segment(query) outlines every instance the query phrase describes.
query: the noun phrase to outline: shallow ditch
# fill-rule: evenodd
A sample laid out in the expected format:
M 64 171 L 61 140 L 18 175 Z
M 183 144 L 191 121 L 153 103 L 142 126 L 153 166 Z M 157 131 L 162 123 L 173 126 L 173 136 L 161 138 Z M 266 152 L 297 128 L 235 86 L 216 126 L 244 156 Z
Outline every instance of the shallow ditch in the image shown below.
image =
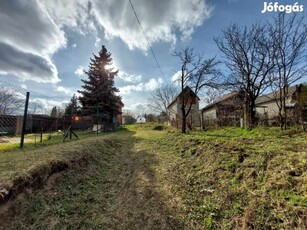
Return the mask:
M 76 167 L 87 167 L 89 163 L 89 155 L 84 155 L 76 159 L 69 159 L 66 161 L 54 161 L 47 165 L 43 165 L 31 171 L 26 175 L 22 175 L 15 179 L 11 188 L 7 189 L 2 189 L 0 192 L 0 223 L 4 213 L 8 211 L 13 205 L 13 201 L 18 200 L 23 198 L 25 193 L 31 192 L 37 189 L 51 189 L 54 183 L 57 178 L 61 177 L 65 170 Z

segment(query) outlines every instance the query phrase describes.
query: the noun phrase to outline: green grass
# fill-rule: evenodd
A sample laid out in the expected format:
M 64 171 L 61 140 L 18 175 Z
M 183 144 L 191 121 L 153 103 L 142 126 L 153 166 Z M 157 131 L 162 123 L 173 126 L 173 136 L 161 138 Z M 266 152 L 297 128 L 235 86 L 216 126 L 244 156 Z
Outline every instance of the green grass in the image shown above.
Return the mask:
M 249 131 L 236 128 L 231 128 L 194 132 L 184 135 L 172 128 L 153 123 L 145 124 L 127 125 L 122 131 L 61 144 L 55 144 L 35 149 L 21 150 L 0 155 L 0 185 L 7 188 L 15 183 L 17 178 L 25 177 L 31 180 L 34 171 L 50 173 L 50 162 L 70 162 L 70 169 L 65 171 L 55 180 L 40 190 L 26 193 L 24 198 L 16 201 L 5 217 L 7 221 L 2 225 L 4 229 L 20 228 L 41 229 L 45 228 L 50 229 L 307 229 L 307 134 L 294 129 L 282 132 L 276 128 L 259 128 Z M 80 159 L 77 164 L 71 163 L 76 159 Z
M 0 151 L 0 190 L 3 189 L 8 190 L 14 183 L 14 181 L 20 178 L 29 176 L 31 171 L 41 168 L 43 169 L 47 167 L 50 171 L 50 163 L 55 162 L 62 162 L 69 161 L 72 159 L 81 157 L 93 150 L 95 153 L 95 145 L 97 141 L 102 135 L 90 134 L 79 134 L 79 139 L 73 138 L 72 140 L 68 140 L 63 143 L 63 135 L 57 135 L 41 144 L 27 143 L 23 149 L 19 149 L 19 144 L 11 145 L 11 149 L 6 148 L 5 151 Z
M 59 144 L 63 143 L 64 135 L 60 133 L 43 133 L 42 137 L 42 139 L 40 134 L 29 134 L 25 135 L 24 142 L 24 146 L 27 150 L 32 149 L 39 148 L 43 146 L 53 145 L 55 144 Z M 6 137 L 10 139 L 14 138 L 16 139 L 15 143 L 0 143 L 0 155 L 2 152 L 13 151 L 18 150 L 20 147 L 20 136 L 13 136 L 9 137 Z M 76 132 L 77 136 L 81 139 L 92 138 L 90 137 L 95 137 L 98 135 L 94 132 L 85 133 L 83 132 Z M 78 140 L 73 134 L 71 140 L 69 136 L 65 139 L 65 142 L 73 141 Z M 103 133 L 99 133 L 98 136 L 103 135 L 105 134 Z

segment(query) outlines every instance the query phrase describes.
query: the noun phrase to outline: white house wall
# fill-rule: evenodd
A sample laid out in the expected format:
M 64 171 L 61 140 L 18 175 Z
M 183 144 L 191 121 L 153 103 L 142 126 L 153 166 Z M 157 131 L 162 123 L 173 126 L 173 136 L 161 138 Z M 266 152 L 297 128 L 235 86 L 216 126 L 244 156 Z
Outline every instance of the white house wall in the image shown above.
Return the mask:
M 188 118 L 188 119 L 192 119 L 191 118 L 192 115 L 193 126 L 198 127 L 201 125 L 200 119 L 199 108 L 199 104 L 198 102 L 195 104 L 193 104 L 189 115 Z
M 216 119 L 217 117 L 216 112 L 216 108 L 212 108 L 208 110 L 207 110 L 202 113 L 203 119 L 204 120 L 209 120 Z
M 279 110 L 279 108 L 276 102 L 277 101 L 270 101 L 268 102 L 256 105 L 256 112 L 264 116 L 266 112 L 269 119 L 273 118 L 274 117 L 278 116 Z M 289 105 L 291 102 L 291 100 L 289 99 L 286 100 L 286 105 Z
M 177 103 L 175 103 L 170 107 L 168 109 L 168 114 L 171 121 L 173 118 L 176 119 L 176 115 L 178 112 Z
M 179 119 L 180 121 L 182 117 L 181 112 L 181 106 L 179 102 L 178 104 L 178 99 L 176 102 L 171 105 L 168 109 L 168 113 L 170 125 L 173 122 L 171 121 L 175 121 L 179 122 Z M 195 104 L 193 104 L 191 109 L 190 113 L 187 118 L 187 121 L 190 121 L 192 115 L 192 120 L 193 126 L 200 126 L 200 119 L 199 108 L 199 104 L 198 102 Z M 186 111 L 188 110 L 188 106 L 187 105 Z

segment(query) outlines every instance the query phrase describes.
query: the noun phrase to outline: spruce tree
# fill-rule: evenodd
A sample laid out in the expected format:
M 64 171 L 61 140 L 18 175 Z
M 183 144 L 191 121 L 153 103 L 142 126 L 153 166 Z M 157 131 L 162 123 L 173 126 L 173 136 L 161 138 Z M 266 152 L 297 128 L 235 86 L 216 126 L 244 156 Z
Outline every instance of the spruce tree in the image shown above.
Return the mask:
M 54 106 L 51 111 L 51 117 L 55 117 L 53 118 L 58 117 L 57 107 L 55 106 Z
M 82 86 L 83 90 L 77 91 L 82 95 L 78 98 L 82 106 L 82 113 L 86 115 L 93 115 L 98 113 L 101 114 L 108 115 L 112 117 L 116 116 L 119 112 L 118 111 L 118 102 L 120 101 L 120 97 L 115 94 L 118 90 L 115 86 L 114 82 L 114 78 L 117 74 L 118 70 L 114 71 L 111 67 L 113 62 L 112 63 L 111 53 L 106 50 L 105 46 L 103 46 L 98 55 L 93 54 L 94 57 L 90 59 L 89 70 L 84 72 L 88 76 L 88 80 L 81 80 L 85 84 Z
M 68 116 L 72 116 L 74 112 L 75 113 L 79 113 L 78 98 L 75 94 L 74 94 L 70 101 L 67 105 L 65 109 L 65 115 Z

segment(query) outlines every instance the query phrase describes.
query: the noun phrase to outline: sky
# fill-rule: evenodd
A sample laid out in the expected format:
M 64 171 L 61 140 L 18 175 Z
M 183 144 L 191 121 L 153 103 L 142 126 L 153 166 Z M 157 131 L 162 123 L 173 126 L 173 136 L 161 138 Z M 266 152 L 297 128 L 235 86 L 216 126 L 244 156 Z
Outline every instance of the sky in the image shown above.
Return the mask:
M 82 85 L 81 79 L 87 78 L 83 71 L 88 69 L 91 57 L 99 52 L 103 44 L 113 56 L 113 66 L 120 71 L 115 80 L 115 84 L 125 105 L 124 109 L 134 111 L 146 110 L 151 93 L 164 82 L 172 82 L 180 68 L 180 61 L 172 54 L 176 51 L 189 47 L 199 52 L 204 53 L 206 58 L 221 57 L 213 38 L 221 36 L 221 31 L 234 22 L 242 26 L 268 20 L 274 15 L 270 12 L 262 13 L 264 2 L 275 2 L 260 0 L 131 0 L 145 34 L 149 41 L 147 41 L 140 27 L 130 4 L 129 0 L 0 0 L 0 82 L 9 83 L 31 92 L 46 96 L 47 100 L 54 100 L 58 106 L 65 106 Z M 280 0 L 278 4 L 293 4 L 297 2 L 307 8 L 306 0 Z M 149 42 L 161 69 L 160 70 L 151 52 Z M 305 11 L 296 14 L 306 15 Z

